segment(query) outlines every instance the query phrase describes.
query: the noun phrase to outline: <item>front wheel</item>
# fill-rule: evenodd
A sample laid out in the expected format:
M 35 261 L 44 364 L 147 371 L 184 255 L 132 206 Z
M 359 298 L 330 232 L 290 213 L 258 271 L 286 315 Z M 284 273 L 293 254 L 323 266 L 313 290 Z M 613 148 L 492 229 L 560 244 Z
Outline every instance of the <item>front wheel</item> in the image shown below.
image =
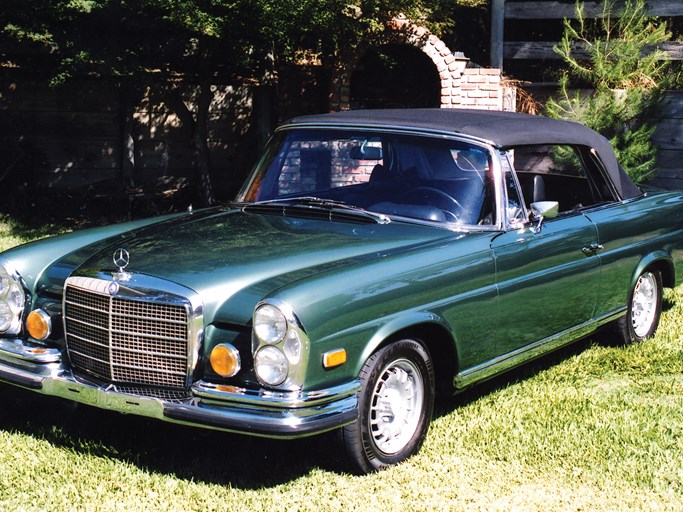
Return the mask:
M 413 340 L 401 340 L 380 349 L 367 360 L 360 373 L 361 387 L 359 394 L 359 418 L 353 423 L 341 429 L 340 434 L 352 471 L 362 474 L 372 472 L 403 461 L 418 452 L 422 445 L 430 423 L 433 410 L 435 390 L 433 365 L 428 352 L 422 344 Z
M 657 270 L 646 270 L 639 276 L 629 297 L 627 313 L 624 317 L 618 320 L 615 325 L 621 342 L 628 344 L 642 341 L 653 336 L 658 326 L 662 307 L 662 276 Z

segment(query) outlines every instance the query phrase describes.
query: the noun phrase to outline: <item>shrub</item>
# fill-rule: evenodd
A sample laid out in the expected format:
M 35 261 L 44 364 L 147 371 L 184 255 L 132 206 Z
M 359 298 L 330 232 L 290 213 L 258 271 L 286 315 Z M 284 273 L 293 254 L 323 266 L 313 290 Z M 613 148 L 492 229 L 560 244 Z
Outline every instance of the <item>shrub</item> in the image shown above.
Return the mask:
M 670 61 L 663 59 L 664 53 L 657 46 L 671 38 L 666 23 L 650 17 L 644 0 L 626 0 L 624 7 L 617 12 L 613 0 L 604 0 L 601 14 L 594 20 L 586 19 L 583 2 L 576 2 L 576 20 L 565 20 L 562 40 L 555 50 L 568 65 L 559 80 L 560 89 L 558 97 L 548 100 L 545 113 L 551 117 L 578 121 L 591 127 L 609 139 L 621 164 L 637 184 L 652 176 L 655 170 L 655 146 L 650 139 L 655 127 L 647 119 L 661 100 L 663 92 L 674 78 L 670 72 Z M 571 91 L 570 87 L 589 87 L 590 92 Z

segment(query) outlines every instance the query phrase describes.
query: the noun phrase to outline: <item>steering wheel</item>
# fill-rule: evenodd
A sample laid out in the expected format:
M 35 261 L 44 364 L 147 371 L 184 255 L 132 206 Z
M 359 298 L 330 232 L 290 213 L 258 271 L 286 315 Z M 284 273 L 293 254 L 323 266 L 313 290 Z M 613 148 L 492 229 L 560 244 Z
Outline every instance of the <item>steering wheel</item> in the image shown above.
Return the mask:
M 458 201 L 450 195 L 442 190 L 428 186 L 420 186 L 412 189 L 402 196 L 402 201 L 411 202 L 412 199 L 416 199 L 421 193 L 419 204 L 426 204 L 432 206 L 436 206 L 442 209 L 446 215 L 454 218 L 454 223 L 459 221 L 457 214 L 453 210 L 462 210 L 462 207 Z M 449 205 L 443 208 L 443 203 L 444 199 Z M 442 206 L 437 206 L 440 202 Z

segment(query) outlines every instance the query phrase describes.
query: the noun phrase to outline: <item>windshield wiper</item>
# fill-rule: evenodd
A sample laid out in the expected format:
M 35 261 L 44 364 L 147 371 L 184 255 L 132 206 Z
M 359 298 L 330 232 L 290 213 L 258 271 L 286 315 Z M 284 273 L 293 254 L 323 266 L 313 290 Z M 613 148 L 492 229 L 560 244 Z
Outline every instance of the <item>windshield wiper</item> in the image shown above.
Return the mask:
M 362 211 L 363 209 L 354 205 L 350 205 L 342 201 L 312 196 L 299 196 L 297 197 L 287 197 L 255 202 L 254 204 L 292 204 L 308 206 L 315 206 L 325 208 L 337 208 Z
M 300 197 L 296 197 L 275 199 L 271 202 L 279 203 L 296 204 L 311 206 L 317 206 L 325 208 L 337 208 L 357 210 L 362 210 L 359 208 L 348 204 L 342 201 L 312 196 L 304 196 Z
M 341 212 L 348 213 L 366 218 L 370 218 L 379 223 L 385 224 L 390 222 L 390 218 L 386 215 L 368 211 L 360 207 L 348 204 L 342 201 L 335 200 L 311 196 L 302 196 L 298 197 L 280 198 L 250 203 L 254 206 L 267 206 L 271 205 L 277 207 L 300 206 L 325 210 L 331 213 L 335 212 Z

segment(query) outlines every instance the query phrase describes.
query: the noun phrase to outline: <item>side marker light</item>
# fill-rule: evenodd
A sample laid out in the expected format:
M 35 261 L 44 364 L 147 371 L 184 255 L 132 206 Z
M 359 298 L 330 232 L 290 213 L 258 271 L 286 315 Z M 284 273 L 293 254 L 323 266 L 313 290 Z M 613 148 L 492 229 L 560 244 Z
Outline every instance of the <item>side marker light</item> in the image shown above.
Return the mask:
M 345 349 L 341 348 L 324 353 L 322 362 L 324 368 L 333 368 L 341 365 L 347 362 L 347 354 Z

